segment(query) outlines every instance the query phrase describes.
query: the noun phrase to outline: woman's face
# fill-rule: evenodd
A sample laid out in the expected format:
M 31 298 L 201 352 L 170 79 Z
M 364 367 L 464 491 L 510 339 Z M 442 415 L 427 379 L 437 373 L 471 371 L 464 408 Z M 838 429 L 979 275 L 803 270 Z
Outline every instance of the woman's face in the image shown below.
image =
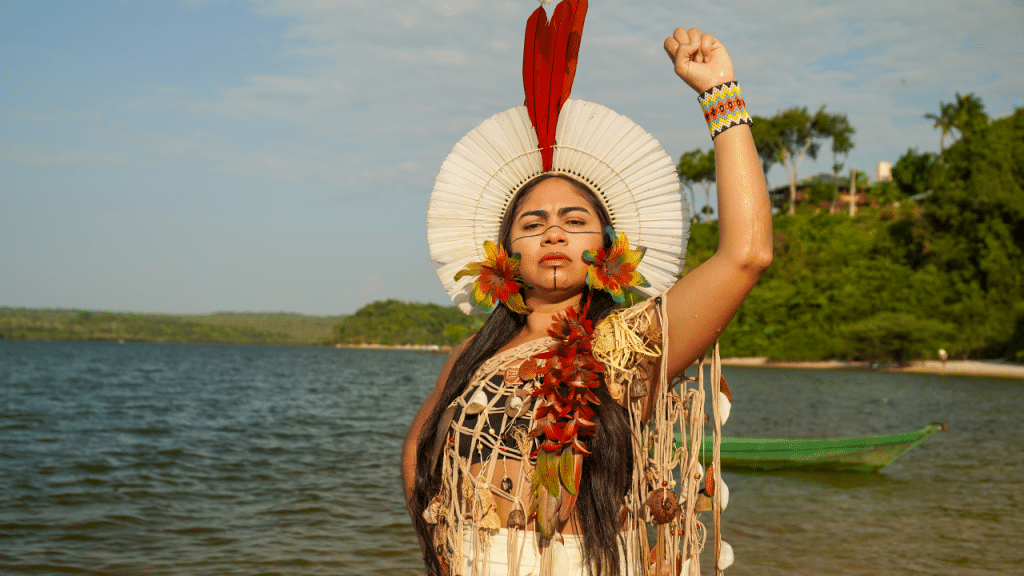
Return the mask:
M 602 226 L 599 216 L 585 194 L 567 181 L 553 177 L 537 184 L 521 202 L 511 224 L 509 237 L 511 252 L 521 254 L 520 273 L 527 287 L 527 296 L 541 292 L 563 292 L 570 294 L 581 291 L 586 284 L 587 264 L 582 257 L 584 251 L 602 247 Z

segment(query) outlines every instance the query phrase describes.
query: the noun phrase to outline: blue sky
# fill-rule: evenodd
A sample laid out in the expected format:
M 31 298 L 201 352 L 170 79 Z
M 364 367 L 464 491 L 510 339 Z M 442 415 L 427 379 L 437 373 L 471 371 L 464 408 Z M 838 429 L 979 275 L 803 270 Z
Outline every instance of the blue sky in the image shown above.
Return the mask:
M 370 301 L 389 298 L 448 304 L 425 243 L 425 214 L 436 171 L 457 140 L 486 117 L 522 103 L 521 62 L 523 27 L 535 0 L 0 0 L 0 305 L 182 313 L 226 311 L 289 311 L 324 315 L 352 312 Z M 847 113 L 857 132 L 848 163 L 873 175 L 878 160 L 894 161 L 909 148 L 937 151 L 940 134 L 921 116 L 960 93 L 978 93 L 993 118 L 1024 105 L 1024 6 L 1020 0 L 784 2 L 591 1 L 573 96 L 603 104 L 639 123 L 658 138 L 671 156 L 711 145 L 695 96 L 673 73 L 660 43 L 677 26 L 694 26 L 716 34 L 731 53 L 752 114 L 767 116 L 793 105 Z M 830 170 L 830 153 L 803 162 L 800 175 Z M 784 183 L 785 173 L 778 165 L 767 173 L 772 186 Z

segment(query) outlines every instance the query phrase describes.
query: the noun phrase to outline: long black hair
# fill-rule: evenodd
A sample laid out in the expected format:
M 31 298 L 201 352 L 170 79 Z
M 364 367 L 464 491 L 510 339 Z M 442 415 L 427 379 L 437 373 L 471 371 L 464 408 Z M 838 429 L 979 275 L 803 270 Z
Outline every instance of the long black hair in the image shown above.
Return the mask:
M 601 403 L 595 407 L 595 435 L 582 441 L 591 452 L 583 460 L 581 480 L 575 509 L 583 542 L 583 561 L 591 574 L 599 573 L 619 576 L 620 558 L 621 513 L 632 470 L 631 430 L 626 409 L 611 398 L 601 374 L 602 384 L 594 391 Z M 445 573 L 438 557 L 449 557 L 448 551 L 435 549 L 434 526 L 423 519 L 422 514 L 441 487 L 440 458 L 432 469 L 434 439 L 443 413 L 450 403 L 462 394 L 481 365 L 515 337 L 526 324 L 526 316 L 511 311 L 502 303 L 498 303 L 491 315 L 478 332 L 468 343 L 453 365 L 438 401 L 421 429 L 418 441 L 415 484 L 409 506 L 421 545 L 428 575 L 440 576 Z M 552 177 L 566 180 L 587 197 L 597 212 L 603 229 L 611 223 L 607 213 L 591 191 L 568 177 L 545 174 L 524 186 L 507 209 L 499 233 L 499 242 L 509 251 L 510 222 L 524 199 L 537 184 Z M 591 301 L 586 317 L 595 323 L 618 307 L 608 292 L 585 289 L 582 297 Z

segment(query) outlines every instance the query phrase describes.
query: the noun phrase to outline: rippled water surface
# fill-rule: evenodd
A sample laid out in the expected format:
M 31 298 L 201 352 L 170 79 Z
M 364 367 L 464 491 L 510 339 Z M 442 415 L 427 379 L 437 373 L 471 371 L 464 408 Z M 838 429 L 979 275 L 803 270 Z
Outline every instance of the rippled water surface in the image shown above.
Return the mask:
M 264 346 L 0 342 L 0 574 L 248 575 L 419 574 L 417 543 L 402 503 L 397 462 L 407 426 L 446 358 L 417 352 Z M 737 563 L 727 574 L 891 574 L 958 575 L 1024 573 L 1021 536 L 1024 532 L 1024 445 L 1020 430 L 1024 381 L 859 372 L 725 368 L 735 398 L 727 436 L 850 436 L 915 430 L 932 421 L 950 421 L 950 427 L 878 474 L 794 473 L 724 474 L 733 494 L 723 522 L 725 538 L 736 548 Z

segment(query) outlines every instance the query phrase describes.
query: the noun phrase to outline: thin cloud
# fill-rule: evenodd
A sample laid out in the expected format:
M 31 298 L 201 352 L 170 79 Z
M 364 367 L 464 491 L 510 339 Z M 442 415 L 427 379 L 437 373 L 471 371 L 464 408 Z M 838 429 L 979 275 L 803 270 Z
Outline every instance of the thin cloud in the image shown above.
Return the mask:
M 130 166 L 133 162 L 129 155 L 121 153 L 81 150 L 72 151 L 56 149 L 50 146 L 15 143 L 0 145 L 0 162 L 8 162 L 21 165 L 40 167 L 53 167 L 82 165 L 91 166 L 95 165 L 106 166 Z

